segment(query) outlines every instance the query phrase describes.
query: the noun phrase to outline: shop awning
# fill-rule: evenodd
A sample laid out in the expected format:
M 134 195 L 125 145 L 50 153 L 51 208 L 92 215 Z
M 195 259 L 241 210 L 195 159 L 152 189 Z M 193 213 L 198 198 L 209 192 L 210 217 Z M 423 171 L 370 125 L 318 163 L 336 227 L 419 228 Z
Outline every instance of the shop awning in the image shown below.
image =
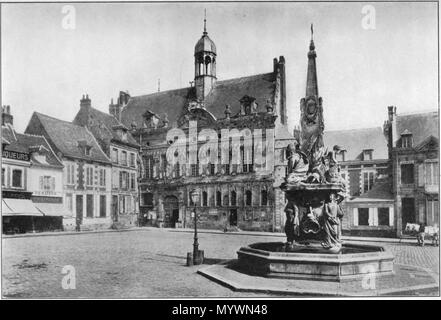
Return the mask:
M 27 199 L 22 199 L 4 198 L 2 201 L 2 216 L 15 216 L 19 215 L 26 216 L 43 216 L 43 214 L 36 208 L 31 200 Z
M 34 204 L 41 213 L 45 216 L 72 216 L 72 213 L 70 212 L 65 208 L 64 208 L 63 204 L 57 203 L 34 203 Z

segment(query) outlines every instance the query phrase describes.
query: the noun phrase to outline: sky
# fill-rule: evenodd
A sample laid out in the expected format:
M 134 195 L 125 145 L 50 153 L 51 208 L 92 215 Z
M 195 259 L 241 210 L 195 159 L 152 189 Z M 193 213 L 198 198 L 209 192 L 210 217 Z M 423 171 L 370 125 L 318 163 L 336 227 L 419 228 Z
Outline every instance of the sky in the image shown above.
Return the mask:
M 94 107 L 107 113 L 111 97 L 115 100 L 120 90 L 128 90 L 132 96 L 154 93 L 158 90 L 158 78 L 161 91 L 187 87 L 194 77 L 194 46 L 203 33 L 204 8 L 207 10 L 207 31 L 217 48 L 217 78 L 221 80 L 271 72 L 274 57 L 285 56 L 286 66 L 288 124 L 290 129 L 299 124 L 299 101 L 305 95 L 307 58 L 310 36 L 310 24 L 314 23 L 314 41 L 316 46 L 319 93 L 323 100 L 325 130 L 338 130 L 381 126 L 387 117 L 387 106 L 396 105 L 398 114 L 438 109 L 438 66 L 437 3 L 363 3 L 133 3 L 129 4 L 89 3 L 73 3 L 75 16 L 73 29 L 64 29 L 67 13 L 62 8 L 67 4 L 2 4 L 1 17 L 1 105 L 11 105 L 16 131 L 23 132 L 33 112 L 37 111 L 71 122 L 78 111 L 81 95 L 88 93 Z M 366 29 L 366 5 L 372 5 L 375 11 L 375 24 Z

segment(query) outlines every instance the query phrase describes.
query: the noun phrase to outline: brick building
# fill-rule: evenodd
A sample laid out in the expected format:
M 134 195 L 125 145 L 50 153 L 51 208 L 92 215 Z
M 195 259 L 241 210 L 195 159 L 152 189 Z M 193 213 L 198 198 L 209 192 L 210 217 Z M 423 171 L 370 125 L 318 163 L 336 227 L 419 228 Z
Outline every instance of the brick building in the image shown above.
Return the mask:
M 138 187 L 138 181 L 139 145 L 128 131 L 128 128 L 121 123 L 115 116 L 114 107 L 113 103 L 109 106 L 111 114 L 107 114 L 92 107 L 90 97 L 87 95 L 80 100 L 80 109 L 75 117 L 73 123 L 87 128 L 93 135 L 101 148 L 110 159 L 112 163 L 111 176 L 111 209 L 110 214 L 113 221 L 126 226 L 135 225 L 137 221 L 139 210 Z
M 437 111 L 406 114 L 397 114 L 395 106 L 388 106 L 388 119 L 384 125 L 384 130 L 388 140 L 388 150 L 391 161 L 392 179 L 392 191 L 394 196 L 397 228 L 397 235 L 400 236 L 407 223 L 422 223 L 432 226 L 436 224 L 439 226 L 439 133 L 438 129 L 439 123 L 439 115 Z
M 330 148 L 334 145 L 340 145 L 343 150 L 339 156 L 342 175 L 346 180 L 349 188 L 349 197 L 343 204 L 345 215 L 342 222 L 343 234 L 367 236 L 393 236 L 395 232 L 394 200 L 391 190 L 391 184 L 387 142 L 381 127 L 359 129 L 328 131 L 324 132 L 324 143 Z

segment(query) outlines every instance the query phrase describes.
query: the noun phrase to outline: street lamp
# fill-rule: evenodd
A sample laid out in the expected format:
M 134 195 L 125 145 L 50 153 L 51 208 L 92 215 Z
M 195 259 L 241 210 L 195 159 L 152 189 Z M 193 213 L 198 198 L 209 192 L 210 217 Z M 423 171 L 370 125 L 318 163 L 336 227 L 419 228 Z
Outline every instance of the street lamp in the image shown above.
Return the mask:
M 194 218 L 194 234 L 193 253 L 187 253 L 187 265 L 198 265 L 203 263 L 203 257 L 204 253 L 198 249 L 199 243 L 198 244 L 197 225 L 197 218 L 198 218 L 196 210 L 196 204 L 199 203 L 200 198 L 200 194 L 198 189 L 194 189 L 190 191 L 190 197 L 192 201 L 193 205 L 193 211 L 191 214 L 192 218 Z

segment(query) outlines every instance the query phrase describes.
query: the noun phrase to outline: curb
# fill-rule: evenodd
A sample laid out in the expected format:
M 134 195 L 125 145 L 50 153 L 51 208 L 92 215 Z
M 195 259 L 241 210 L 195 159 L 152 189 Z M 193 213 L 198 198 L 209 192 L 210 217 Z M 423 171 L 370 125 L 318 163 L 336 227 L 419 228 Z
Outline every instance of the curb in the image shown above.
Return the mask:
M 82 231 L 78 232 L 74 231 L 47 232 L 41 233 L 31 233 L 8 235 L 2 234 L 2 239 L 36 237 L 51 236 L 76 235 L 119 232 L 138 231 L 149 231 L 153 230 L 158 231 L 188 233 L 193 233 L 194 229 L 182 228 L 178 229 L 170 228 L 144 227 L 131 227 L 131 228 L 115 230 L 115 229 L 94 230 L 88 231 Z M 277 232 L 271 233 L 273 232 L 233 231 L 226 232 L 212 229 L 199 229 L 197 233 L 204 234 L 221 234 L 228 235 L 253 236 L 276 237 L 284 238 L 286 237 L 284 233 Z M 416 244 L 416 239 L 406 239 L 392 238 L 380 238 L 360 237 L 342 236 L 342 240 L 351 241 L 376 242 L 412 244 Z

